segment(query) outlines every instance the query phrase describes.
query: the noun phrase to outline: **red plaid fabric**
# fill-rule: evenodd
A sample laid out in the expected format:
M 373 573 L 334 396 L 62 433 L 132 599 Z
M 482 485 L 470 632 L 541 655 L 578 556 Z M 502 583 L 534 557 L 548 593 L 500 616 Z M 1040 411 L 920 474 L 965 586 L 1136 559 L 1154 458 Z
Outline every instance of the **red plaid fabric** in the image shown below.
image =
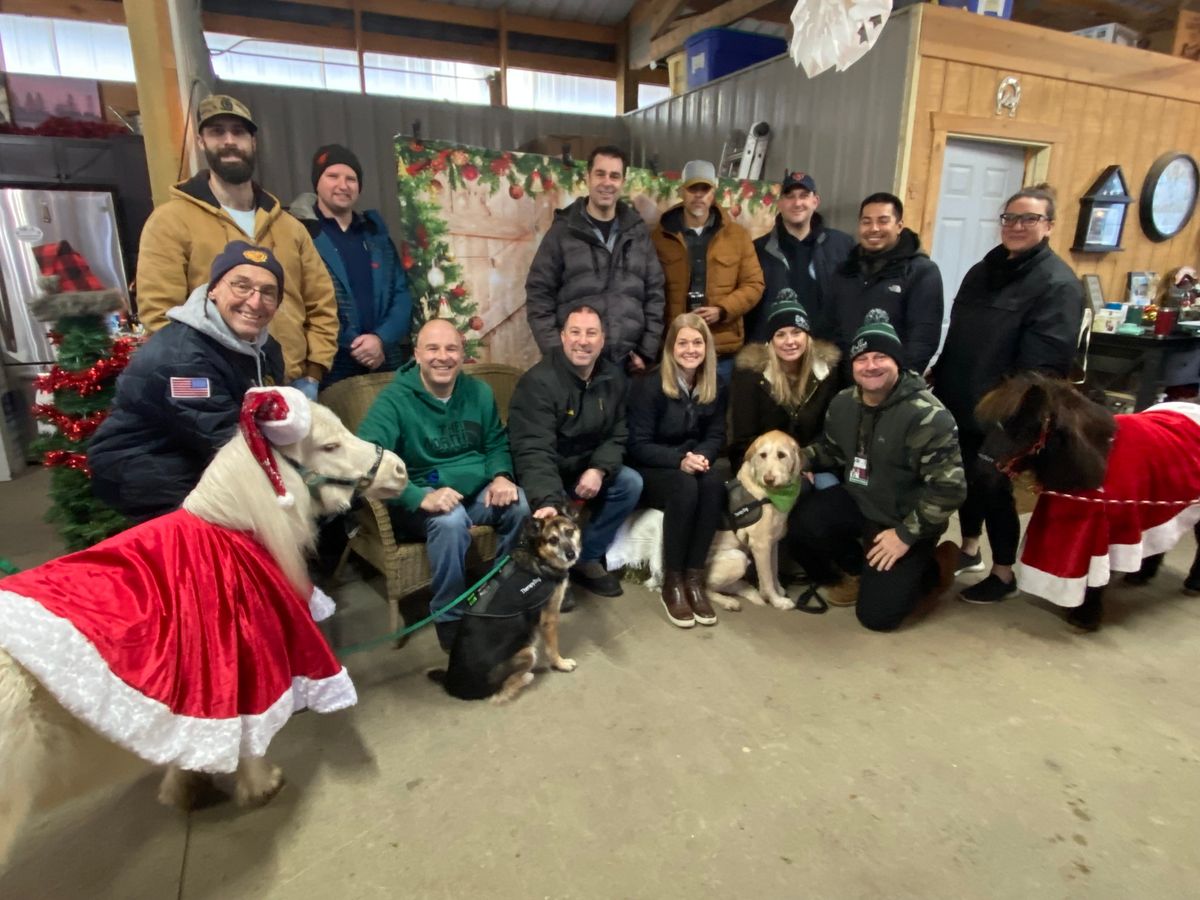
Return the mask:
M 83 255 L 74 250 L 68 242 L 64 240 L 56 243 L 40 245 L 33 248 L 36 260 L 44 276 L 57 276 L 59 280 L 58 291 L 98 291 L 103 289 L 101 282 L 95 277 Z

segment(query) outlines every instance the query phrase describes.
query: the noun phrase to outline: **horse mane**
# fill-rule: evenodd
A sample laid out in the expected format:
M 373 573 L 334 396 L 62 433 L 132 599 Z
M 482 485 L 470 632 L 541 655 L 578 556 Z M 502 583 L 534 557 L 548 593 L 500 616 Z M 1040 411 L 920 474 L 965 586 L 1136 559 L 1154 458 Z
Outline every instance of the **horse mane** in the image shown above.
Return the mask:
M 1031 446 L 1044 421 L 1049 423 L 1044 449 L 1029 457 L 1028 464 L 1040 485 L 1047 489 L 1064 492 L 1098 489 L 1103 484 L 1112 440 L 1116 430 L 1115 418 L 1107 408 L 1088 399 L 1065 380 L 1030 371 L 1012 375 L 981 400 L 976 411 L 979 422 L 1002 425 L 1011 438 L 1022 440 L 1028 435 L 1028 441 L 1023 450 Z
M 316 532 L 312 499 L 302 479 L 276 450 L 271 450 L 285 485 L 295 501 L 291 507 L 282 507 L 270 483 L 240 432 L 221 448 L 204 472 L 198 486 L 184 499 L 183 508 L 207 522 L 233 530 L 248 532 L 268 551 L 297 590 L 306 598 L 311 591 L 305 556 L 315 547 Z

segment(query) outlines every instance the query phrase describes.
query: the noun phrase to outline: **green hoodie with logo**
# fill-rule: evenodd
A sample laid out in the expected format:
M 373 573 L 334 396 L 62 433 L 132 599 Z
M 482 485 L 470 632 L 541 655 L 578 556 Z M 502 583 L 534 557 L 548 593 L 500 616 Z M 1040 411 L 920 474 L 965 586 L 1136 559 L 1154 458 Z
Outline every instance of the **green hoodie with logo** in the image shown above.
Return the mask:
M 416 511 L 425 495 L 438 487 L 452 487 L 468 501 L 499 474 L 512 478 L 513 467 L 506 430 L 500 418 L 494 395 L 488 384 L 460 372 L 449 399 L 444 403 L 425 388 L 416 361 L 411 361 L 399 369 L 395 377 L 378 396 L 357 431 L 360 438 L 393 450 L 400 456 L 408 470 L 409 484 L 394 502 L 411 511 Z

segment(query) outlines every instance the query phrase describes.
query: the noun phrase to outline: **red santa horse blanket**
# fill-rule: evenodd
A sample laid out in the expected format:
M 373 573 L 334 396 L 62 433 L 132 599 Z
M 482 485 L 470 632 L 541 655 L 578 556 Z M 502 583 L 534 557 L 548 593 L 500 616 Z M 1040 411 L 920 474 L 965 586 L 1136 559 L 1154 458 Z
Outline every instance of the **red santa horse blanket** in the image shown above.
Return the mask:
M 0 580 L 0 645 L 68 710 L 107 738 L 151 762 L 207 772 L 235 771 L 240 756 L 263 756 L 273 736 L 297 709 L 333 712 L 356 703 L 355 687 L 314 623 L 334 611 L 330 599 L 315 588 L 306 602 L 265 549 L 246 534 L 213 525 L 181 510 L 129 530 L 95 546 Z
M 1164 403 L 1137 414 L 1115 416 L 1117 427 L 1102 488 L 1070 495 L 1046 490 L 1040 494 L 1024 538 L 1015 573 L 1020 589 L 1069 608 L 1082 605 L 1086 588 L 1107 585 L 1111 572 L 1136 572 L 1145 557 L 1168 551 L 1200 518 L 1200 406 L 1183 403 Z

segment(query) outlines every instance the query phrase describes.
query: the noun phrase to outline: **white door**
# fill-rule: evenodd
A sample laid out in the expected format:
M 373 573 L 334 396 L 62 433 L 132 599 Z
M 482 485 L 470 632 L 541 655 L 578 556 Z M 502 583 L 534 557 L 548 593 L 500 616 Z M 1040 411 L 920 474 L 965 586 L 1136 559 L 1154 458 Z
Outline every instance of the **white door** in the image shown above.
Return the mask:
M 947 141 L 931 256 L 940 269 L 944 288 L 943 340 L 948 326 L 953 300 L 967 271 L 999 242 L 999 215 L 1005 200 L 1022 187 L 1025 173 L 1025 148 L 1021 146 L 952 138 Z

